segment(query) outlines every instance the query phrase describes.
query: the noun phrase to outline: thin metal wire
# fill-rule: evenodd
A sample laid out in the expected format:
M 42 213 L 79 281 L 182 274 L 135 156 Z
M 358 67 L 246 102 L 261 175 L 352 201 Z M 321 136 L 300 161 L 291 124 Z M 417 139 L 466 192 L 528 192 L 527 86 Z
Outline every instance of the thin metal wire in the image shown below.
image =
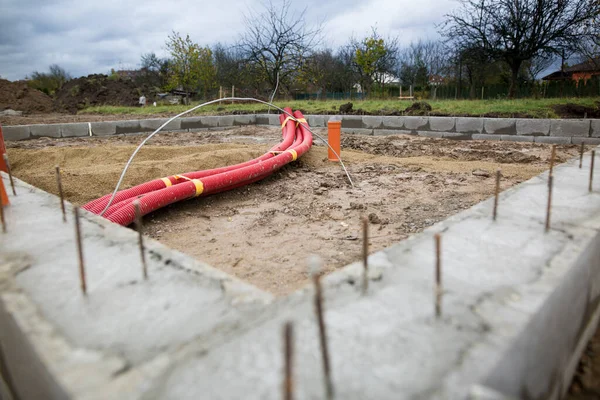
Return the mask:
M 113 192 L 109 201 L 103 210 L 99 215 L 103 215 L 111 205 L 121 185 L 125 175 L 132 161 L 139 151 L 146 143 L 150 139 L 172 121 L 178 118 L 204 106 L 217 103 L 221 101 L 235 100 L 238 101 L 252 101 L 271 106 L 283 113 L 289 116 L 293 120 L 300 124 L 312 134 L 320 139 L 326 144 L 337 157 L 352 187 L 355 187 L 349 173 L 342 160 L 340 155 L 336 152 L 322 136 L 312 131 L 308 125 L 297 121 L 295 117 L 290 113 L 271 103 L 261 100 L 253 98 L 247 98 L 229 97 L 214 100 L 197 105 L 169 119 L 142 141 L 130 157 L 125 166 L 121 174 L 117 184 Z

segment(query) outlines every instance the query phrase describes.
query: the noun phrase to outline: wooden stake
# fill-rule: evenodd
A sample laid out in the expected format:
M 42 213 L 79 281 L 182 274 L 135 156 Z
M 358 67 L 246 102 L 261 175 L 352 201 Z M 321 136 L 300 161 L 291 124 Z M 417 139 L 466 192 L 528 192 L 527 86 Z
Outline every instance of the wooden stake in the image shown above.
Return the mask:
M 495 197 L 494 201 L 493 214 L 493 220 L 495 221 L 497 217 L 497 211 L 499 198 L 500 186 L 501 175 L 501 171 L 499 168 L 496 173 Z
M 8 170 L 9 178 L 12 190 L 14 196 L 17 196 L 15 189 L 14 180 L 13 181 L 12 171 L 7 154 L 5 154 L 7 153 L 3 154 L 3 158 Z
M 363 268 L 364 266 L 363 275 L 363 295 L 366 295 L 368 290 L 368 253 L 369 249 L 368 238 L 368 224 L 369 222 L 367 217 L 363 217 L 362 223 L 363 233 L 363 249 L 362 247 L 363 255 Z
M 591 163 L 589 181 L 589 192 L 592 192 L 593 188 L 593 176 L 594 168 L 595 154 L 595 150 L 592 150 L 591 153 Z
M 3 233 L 7 233 L 7 228 L 5 218 L 4 210 L 4 206 L 0 201 L 0 219 L 2 226 L 2 231 Z
M 60 203 L 63 217 L 63 222 L 67 222 L 66 213 L 64 202 L 63 189 L 62 185 L 60 168 L 57 164 L 57 166 L 55 166 L 56 176 L 57 186 L 59 194 L 60 199 Z
M 293 400 L 293 358 L 294 354 L 293 341 L 293 323 L 288 321 L 284 326 L 284 372 L 285 370 L 283 389 L 284 393 L 283 398 L 285 400 Z
M 552 150 L 551 154 L 550 165 L 549 176 L 553 176 L 553 169 L 555 161 L 556 151 L 556 145 L 552 145 Z
M 315 288 L 315 296 L 314 300 L 319 330 L 320 345 L 323 365 L 323 370 L 326 387 L 326 399 L 329 400 L 333 399 L 334 391 L 331 377 L 329 355 L 325 321 L 324 322 L 323 302 L 323 298 L 320 278 L 321 280 L 320 261 L 316 256 L 311 262 L 310 268 L 311 268 L 312 277 Z
M 85 269 L 84 262 L 82 243 L 81 231 L 79 217 L 79 208 L 74 206 L 74 215 L 76 235 L 76 239 L 78 255 L 80 278 L 81 289 L 83 294 L 87 296 L 87 290 Z
M 141 215 L 139 201 L 135 200 L 133 204 L 134 204 L 135 216 L 135 224 L 138 235 L 140 253 L 142 264 L 143 271 L 143 275 L 144 279 L 148 279 L 147 266 L 145 255 L 145 251 L 143 239 L 143 221 Z
M 553 176 L 549 176 L 548 187 L 548 197 L 546 219 L 545 228 L 546 233 L 550 230 L 551 214 L 552 194 L 553 180 Z
M 583 168 L 582 167 L 583 158 L 584 150 L 584 143 L 581 143 L 580 152 L 579 169 Z
M 436 297 L 435 306 L 435 311 L 436 317 L 440 317 L 442 308 L 441 306 L 442 296 L 443 288 L 442 290 L 441 271 L 441 236 L 438 232 L 434 237 L 435 241 L 436 260 L 435 271 L 435 279 L 436 283 L 435 290 Z

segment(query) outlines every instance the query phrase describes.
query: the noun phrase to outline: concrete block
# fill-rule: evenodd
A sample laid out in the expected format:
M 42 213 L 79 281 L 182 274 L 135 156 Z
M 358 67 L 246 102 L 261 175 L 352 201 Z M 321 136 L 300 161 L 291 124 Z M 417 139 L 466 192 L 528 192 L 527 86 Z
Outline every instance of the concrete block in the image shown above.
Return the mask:
M 363 128 L 362 116 L 350 116 L 346 115 L 342 117 L 342 128 L 360 129 Z
M 89 136 L 89 131 L 90 125 L 87 123 L 68 123 L 64 124 L 61 124 L 61 137 L 80 137 Z
M 500 135 L 502 141 L 524 142 L 534 142 L 534 138 L 533 136 L 529 136 L 509 135 Z
M 550 128 L 550 136 L 567 137 L 590 137 L 590 120 L 581 120 L 552 120 Z
M 479 134 L 483 132 L 484 122 L 484 118 L 474 118 L 456 117 L 456 132 L 465 133 L 475 133 Z
M 139 120 L 124 120 L 122 121 L 115 121 L 116 127 L 116 134 L 124 134 L 137 133 L 141 133 L 142 131 Z
M 453 132 L 455 130 L 456 118 L 452 117 L 429 117 L 429 126 L 431 131 Z
M 252 125 L 256 124 L 256 115 L 252 114 L 248 114 L 246 115 L 238 115 L 234 116 L 234 119 L 233 124 L 236 126 L 248 125 Z
M 571 140 L 572 144 L 579 145 L 583 143 L 585 145 L 600 145 L 600 138 L 588 138 L 576 137 L 572 137 Z
M 516 120 L 511 118 L 484 118 L 484 130 L 486 134 L 516 135 Z
M 459 132 L 443 132 L 443 138 L 455 140 L 471 140 L 472 138 L 472 134 Z
M 383 124 L 383 117 L 379 116 L 363 116 L 362 119 L 362 123 L 364 128 L 378 129 L 382 128 Z
M 30 137 L 30 125 L 23 125 L 21 126 L 6 126 L 2 127 L 4 139 L 8 141 L 13 141 L 29 139 Z
M 234 116 L 232 115 L 226 115 L 222 116 L 215 117 L 218 118 L 218 126 L 221 127 L 229 127 L 234 126 Z
M 345 128 L 343 126 L 341 130 L 342 134 L 367 135 L 373 135 L 373 129 L 355 128 Z
M 154 131 L 167 121 L 169 119 L 146 119 L 144 120 L 139 120 L 141 131 Z M 166 131 L 181 130 L 181 119 L 175 119 L 163 128 L 162 131 Z
M 501 137 L 501 135 L 485 134 L 473 134 L 472 137 L 473 140 L 491 140 L 498 141 L 502 140 Z
M 112 122 L 91 122 L 92 128 L 92 132 L 93 136 L 108 136 L 116 134 L 116 122 L 112 121 Z M 139 129 L 139 123 L 138 126 Z
M 418 136 L 433 138 L 442 138 L 444 137 L 444 133 L 442 132 L 422 131 L 418 131 Z
M 402 117 L 404 121 L 404 129 L 408 130 L 421 131 L 429 131 L 429 121 L 428 117 L 410 116 L 406 116 Z M 398 118 L 397 116 L 393 118 Z
M 308 115 L 310 116 L 306 116 L 307 121 L 310 127 L 326 127 L 325 118 L 323 115 Z
M 534 138 L 534 142 L 537 143 L 558 144 L 571 144 L 571 137 L 555 137 L 539 136 L 535 136 Z
M 382 117 L 382 128 L 385 129 L 404 129 L 409 130 L 412 128 L 405 127 L 405 118 L 407 118 L 408 117 L 398 116 L 384 116 L 386 117 Z
M 544 119 L 516 119 L 516 131 L 517 135 L 534 136 L 548 136 L 550 129 L 550 120 Z
M 400 135 L 409 135 L 414 136 L 418 133 L 411 131 L 396 129 L 374 129 L 373 132 L 374 136 L 379 136 Z
M 30 125 L 30 135 L 32 138 L 47 137 L 59 138 L 61 135 L 61 124 L 49 124 L 45 125 L 39 124 L 41 125 Z
M 181 129 L 193 130 L 197 130 L 218 127 L 219 117 L 213 116 L 200 116 L 196 117 L 183 118 L 181 121 L 180 124 Z
M 269 125 L 269 119 L 267 114 L 257 114 L 256 117 L 256 124 L 259 125 Z
M 593 119 L 595 120 L 591 120 L 591 137 L 600 137 L 600 119 Z

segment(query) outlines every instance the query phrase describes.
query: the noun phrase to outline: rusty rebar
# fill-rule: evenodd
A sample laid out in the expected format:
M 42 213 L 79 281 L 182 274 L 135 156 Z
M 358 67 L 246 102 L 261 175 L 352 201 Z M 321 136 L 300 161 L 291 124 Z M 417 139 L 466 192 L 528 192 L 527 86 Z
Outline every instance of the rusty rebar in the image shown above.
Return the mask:
M 593 188 L 593 176 L 594 170 L 595 154 L 595 150 L 592 150 L 591 153 L 591 163 L 589 181 L 589 192 L 592 192 Z
M 143 238 L 143 221 L 140 210 L 140 205 L 138 200 L 134 201 L 135 219 L 135 223 L 136 229 L 138 233 L 138 240 L 141 259 L 144 279 L 148 279 L 147 264 L 145 254 L 145 250 Z
M 582 167 L 583 158 L 584 152 L 584 143 L 581 143 L 580 150 L 579 167 L 580 170 Z
M 551 153 L 550 164 L 549 176 L 553 176 L 553 170 L 555 161 L 556 153 L 556 145 L 552 145 L 552 149 Z
M 501 171 L 499 168 L 496 173 L 495 192 L 494 204 L 493 209 L 493 220 L 495 221 L 497 218 L 497 213 L 499 198 L 500 189 Z
M 2 231 L 3 233 L 7 233 L 7 229 L 4 211 L 4 206 L 0 201 L 0 221 L 2 225 Z
M 553 176 L 549 176 L 548 187 L 548 197 L 546 213 L 545 231 L 547 232 L 550 230 L 551 218 L 552 193 L 553 185 Z
M 362 256 L 363 254 L 363 295 L 366 295 L 368 290 L 368 253 L 369 249 L 368 236 L 368 226 L 369 222 L 367 217 L 363 217 L 362 221 L 363 239 Z
M 442 290 L 441 257 L 441 235 L 438 233 L 434 235 L 436 260 L 435 267 L 435 305 L 435 311 L 436 317 L 440 317 L 442 312 L 442 296 L 443 288 Z
M 55 168 L 56 175 L 57 187 L 59 194 L 60 200 L 60 204 L 63 217 L 63 222 L 67 221 L 64 201 L 64 197 L 62 183 L 60 167 L 57 165 Z
M 14 196 L 17 196 L 16 192 L 13 178 L 12 173 L 12 169 L 7 155 L 6 153 L 2 155 L 4 160 L 8 171 L 9 177 L 10 182 L 12 190 Z
M 293 386 L 294 388 L 293 373 L 294 347 L 293 343 L 294 335 L 292 322 L 288 321 L 284 326 L 284 367 L 283 398 L 285 400 L 293 400 Z
M 76 240 L 78 255 L 80 278 L 81 289 L 83 294 L 87 296 L 87 289 L 85 269 L 83 251 L 82 239 L 80 223 L 79 216 L 79 208 L 74 206 L 74 215 L 76 235 Z

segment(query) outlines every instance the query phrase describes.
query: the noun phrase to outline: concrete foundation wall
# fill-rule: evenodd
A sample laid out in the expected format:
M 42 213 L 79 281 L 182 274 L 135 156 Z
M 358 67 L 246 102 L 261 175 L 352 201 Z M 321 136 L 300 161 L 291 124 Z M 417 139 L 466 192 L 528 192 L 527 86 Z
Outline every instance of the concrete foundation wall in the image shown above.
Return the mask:
M 436 117 L 418 116 L 358 116 L 308 115 L 307 120 L 311 127 L 325 128 L 331 117 L 341 119 L 343 131 L 347 133 L 373 135 L 408 134 L 439 138 L 517 141 L 564 144 L 600 144 L 600 120 L 589 119 L 573 120 L 494 118 Z M 102 136 L 152 132 L 167 121 L 166 119 L 145 119 L 141 120 L 82 123 L 39 125 L 9 126 L 3 127 L 5 140 L 21 140 L 42 137 L 72 137 L 91 136 Z M 195 131 L 203 129 L 214 129 L 248 125 L 280 125 L 278 114 L 205 116 L 181 118 L 173 121 L 164 128 L 165 131 Z
M 587 186 L 590 163 L 589 153 L 581 170 L 576 159 L 555 168 L 551 231 L 544 232 L 547 172 L 500 194 L 498 221 L 491 221 L 492 198 L 369 257 L 369 292 L 361 295 L 362 264 L 357 262 L 323 278 L 333 381 L 337 399 L 476 399 L 557 399 L 565 392 L 585 345 L 598 323 L 600 295 L 600 188 L 589 194 Z M 79 288 L 72 219 L 64 225 L 56 198 L 17 180 L 18 195 L 6 209 L 9 233 L 1 236 L 0 250 L 0 340 L 10 379 L 20 399 L 37 399 L 41 390 L 47 399 L 251 399 L 280 398 L 282 374 L 282 325 L 291 319 L 295 325 L 295 390 L 297 399 L 325 398 L 312 286 L 278 300 L 223 273 L 149 240 L 150 280 L 142 280 L 135 233 L 85 212 L 82 221 L 89 294 L 83 297 Z M 443 306 L 441 318 L 434 317 L 434 233 L 442 233 Z M 595 175 L 600 177 L 600 163 L 596 163 Z

